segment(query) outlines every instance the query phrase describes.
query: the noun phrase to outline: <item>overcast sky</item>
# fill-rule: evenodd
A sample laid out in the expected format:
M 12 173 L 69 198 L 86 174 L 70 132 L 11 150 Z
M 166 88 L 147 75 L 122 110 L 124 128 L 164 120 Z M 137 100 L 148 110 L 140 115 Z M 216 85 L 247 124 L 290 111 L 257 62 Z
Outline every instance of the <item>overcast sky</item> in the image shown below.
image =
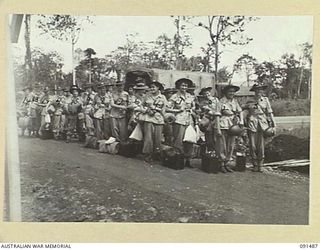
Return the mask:
M 221 66 L 225 66 L 232 67 L 236 59 L 244 53 L 248 53 L 256 58 L 260 62 L 267 60 L 277 60 L 285 53 L 293 53 L 298 55 L 299 48 L 299 44 L 306 42 L 312 43 L 313 37 L 313 20 L 312 16 L 269 16 L 267 17 L 259 17 L 259 20 L 249 23 L 246 27 L 246 34 L 253 39 L 248 45 L 242 46 L 230 46 L 223 48 L 223 54 L 221 58 Z M 170 37 L 174 37 L 175 29 L 172 18 L 165 16 L 94 16 L 90 19 L 94 22 L 84 26 L 84 29 L 75 48 L 80 48 L 84 50 L 89 47 L 94 49 L 97 53 L 97 57 L 103 57 L 125 43 L 125 35 L 131 33 L 139 33 L 139 39 L 146 42 L 154 40 L 160 35 L 164 33 Z M 36 26 L 37 17 L 32 15 L 31 38 L 31 47 L 40 47 L 44 52 L 51 51 L 56 51 L 61 54 L 64 59 L 64 71 L 71 71 L 71 44 L 56 40 L 47 35 L 40 35 L 40 31 Z M 186 31 L 190 34 L 193 46 L 185 51 L 186 56 L 201 55 L 200 47 L 209 42 L 208 32 L 202 28 L 196 27 L 192 27 Z M 15 49 L 15 56 L 24 60 L 24 26 L 22 26 L 18 44 L 14 45 Z M 241 80 L 242 76 L 239 75 L 235 77 L 235 81 Z M 207 19 L 199 16 L 197 21 L 202 18 Z

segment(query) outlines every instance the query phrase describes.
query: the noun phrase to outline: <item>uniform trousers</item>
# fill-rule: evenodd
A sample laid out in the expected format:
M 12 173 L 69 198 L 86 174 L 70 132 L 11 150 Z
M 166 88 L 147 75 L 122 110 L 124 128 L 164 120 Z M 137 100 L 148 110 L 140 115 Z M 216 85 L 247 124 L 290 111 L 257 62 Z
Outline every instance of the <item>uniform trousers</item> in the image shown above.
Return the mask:
M 161 124 L 157 124 L 149 122 L 144 122 L 143 131 L 144 129 L 143 135 L 144 133 L 143 150 L 142 152 L 145 154 L 151 154 L 157 152 L 161 149 L 161 141 L 162 137 L 163 125 Z
M 188 126 L 189 125 L 183 125 L 175 123 L 173 125 L 173 146 L 178 149 L 184 154 L 185 158 L 190 159 L 191 159 L 193 151 L 193 143 L 185 142 L 183 142 L 184 136 L 185 136 L 185 132 Z
M 251 156 L 253 160 L 257 160 L 260 161 L 264 159 L 265 141 L 262 129 L 258 128 L 257 131 L 258 132 L 255 132 L 248 130 L 249 147 Z
M 54 115 L 53 118 L 53 132 L 57 134 L 61 133 L 64 129 L 65 119 L 65 115 Z
M 120 118 L 116 118 L 112 117 L 111 120 L 111 128 L 112 136 L 118 140 L 120 142 L 124 142 L 126 141 L 128 136 L 127 135 L 127 121 L 126 117 Z
M 229 135 L 228 130 L 229 129 L 221 129 L 221 131 L 222 135 L 218 138 L 216 139 L 219 141 L 216 146 L 217 151 L 219 158 L 219 160 L 223 162 L 227 162 L 231 160 L 233 155 L 235 144 L 235 142 L 236 136 L 233 136 Z
M 77 135 L 77 122 L 78 116 L 77 114 L 73 115 L 69 114 L 67 117 L 66 121 L 67 125 L 66 124 L 67 130 L 67 138 L 71 138 L 69 137 L 73 136 Z

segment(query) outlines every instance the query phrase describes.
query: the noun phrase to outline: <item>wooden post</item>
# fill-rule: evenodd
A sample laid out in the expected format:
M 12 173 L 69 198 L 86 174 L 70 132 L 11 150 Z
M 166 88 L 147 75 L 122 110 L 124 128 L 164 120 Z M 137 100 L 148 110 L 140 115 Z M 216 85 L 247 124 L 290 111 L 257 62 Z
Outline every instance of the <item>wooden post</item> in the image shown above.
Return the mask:
M 6 174 L 6 185 L 7 189 L 5 190 L 6 196 L 8 199 L 6 203 L 6 210 L 8 214 L 7 218 L 11 221 L 17 222 L 21 221 L 21 197 L 20 174 L 19 151 L 18 143 L 16 111 L 15 88 L 13 65 L 11 51 L 12 47 L 8 35 L 7 37 L 7 82 L 7 99 L 7 105 L 6 130 L 6 156 L 5 166 Z M 20 27 L 18 31 L 16 30 L 12 30 L 10 31 L 9 23 L 9 19 L 7 19 L 7 34 L 19 33 L 14 37 L 19 37 Z M 22 25 L 12 26 L 10 27 L 13 29 Z M 18 39 L 12 41 L 16 43 Z M 22 19 L 19 20 L 22 22 Z

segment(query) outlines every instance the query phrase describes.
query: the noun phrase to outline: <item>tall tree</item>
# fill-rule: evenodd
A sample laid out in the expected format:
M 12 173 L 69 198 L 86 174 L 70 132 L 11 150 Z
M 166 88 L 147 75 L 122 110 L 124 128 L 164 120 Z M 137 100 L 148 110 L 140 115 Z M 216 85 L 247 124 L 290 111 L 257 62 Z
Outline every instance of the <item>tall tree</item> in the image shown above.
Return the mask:
M 32 50 L 32 56 L 34 68 L 33 69 L 33 73 L 35 77 L 35 81 L 39 83 L 44 86 L 49 86 L 53 88 L 57 85 L 61 85 L 62 76 L 62 72 L 61 69 L 63 65 L 63 60 L 61 56 L 61 55 L 54 51 L 53 52 L 45 53 L 38 49 L 34 49 L 36 50 Z
M 250 83 L 253 79 L 253 77 L 255 74 L 255 67 L 257 64 L 257 59 L 248 54 L 243 54 L 237 59 L 234 65 L 234 71 L 237 72 L 244 72 L 245 74 L 247 85 L 249 88 Z
M 86 48 L 88 49 L 84 50 L 84 53 L 87 58 L 88 62 L 88 67 L 89 65 L 88 69 L 89 79 L 89 84 L 91 84 L 92 72 L 93 61 L 92 58 L 93 55 L 96 55 L 96 52 L 91 48 Z
M 32 66 L 31 49 L 30 36 L 31 30 L 30 25 L 31 21 L 31 17 L 28 13 L 26 16 L 25 14 L 25 45 L 26 49 L 25 60 L 25 68 L 26 70 L 27 84 L 31 84 L 33 79 L 32 72 Z
M 208 42 L 206 47 L 202 47 L 200 48 L 202 52 L 204 55 L 201 62 L 203 66 L 203 72 L 211 72 L 211 59 L 214 55 L 214 49 L 209 42 Z
M 71 42 L 72 61 L 73 81 L 73 85 L 75 85 L 75 67 L 74 48 L 79 38 L 80 34 L 83 29 L 83 24 L 86 22 L 92 23 L 91 22 L 88 16 L 82 17 L 78 16 L 64 15 L 42 15 L 38 22 L 38 26 L 43 32 L 43 33 L 51 35 L 54 38 L 62 41 Z
M 236 45 L 244 45 L 249 43 L 253 39 L 245 36 L 245 27 L 247 23 L 257 19 L 258 18 L 253 17 L 237 16 L 207 16 L 207 23 L 201 22 L 198 23 L 198 26 L 207 30 L 209 34 L 210 41 L 209 45 L 213 48 L 214 54 L 213 53 L 214 65 L 214 73 L 217 80 L 218 74 L 220 58 L 224 50 L 221 50 L 221 46 L 223 47 L 229 44 Z
M 176 64 L 175 63 L 176 50 L 174 42 L 174 40 L 170 38 L 165 34 L 161 34 L 163 35 L 158 36 L 156 40 L 149 42 L 150 46 L 146 52 L 144 54 L 146 62 L 146 66 L 151 67 L 155 67 L 165 69 L 171 69 L 175 68 Z
M 176 27 L 176 32 L 173 39 L 174 39 L 175 53 L 175 69 L 180 70 L 182 66 L 181 63 L 183 59 L 184 51 L 184 49 L 191 46 L 191 38 L 186 32 L 186 23 L 190 21 L 191 17 L 185 16 L 170 16 L 173 18 L 175 27 Z
M 311 80 L 312 60 L 312 44 L 311 44 L 307 42 L 306 43 L 300 44 L 300 46 L 302 54 L 299 59 L 300 63 L 300 67 L 301 67 L 300 71 L 300 75 L 298 88 L 297 93 L 297 94 L 299 98 L 301 94 L 301 90 L 303 79 L 305 69 L 308 71 L 310 71 L 310 74 L 307 81 L 308 89 L 308 99 L 310 99 L 311 95 Z
M 257 81 L 261 83 L 267 84 L 269 86 L 268 88 L 267 95 L 268 95 L 276 89 L 278 90 L 282 88 L 283 83 L 285 79 L 285 73 L 278 62 L 274 62 L 264 61 L 261 63 L 257 63 L 255 66 L 255 75 L 257 75 Z M 281 93 L 281 97 L 285 97 L 285 93 Z
M 282 71 L 284 74 L 285 78 L 283 82 L 283 90 L 287 92 L 288 98 L 292 99 L 298 97 L 298 93 L 297 92 L 299 80 L 300 64 L 298 58 L 297 60 L 295 56 L 296 55 L 287 53 L 282 56 L 280 61 L 282 69 Z

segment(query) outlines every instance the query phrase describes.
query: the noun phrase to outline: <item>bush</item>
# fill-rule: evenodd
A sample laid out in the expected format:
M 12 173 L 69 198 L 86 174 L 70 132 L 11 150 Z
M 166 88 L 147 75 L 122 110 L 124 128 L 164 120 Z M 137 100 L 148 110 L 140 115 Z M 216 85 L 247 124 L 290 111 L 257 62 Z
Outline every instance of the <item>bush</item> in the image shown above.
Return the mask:
M 287 160 L 292 159 L 309 159 L 310 138 L 299 138 L 295 136 L 291 135 L 282 134 L 273 138 L 271 142 L 267 143 L 265 150 L 265 158 L 266 162 L 270 162 Z
M 275 116 L 306 116 L 310 115 L 310 107 L 311 101 L 307 99 L 295 99 L 290 100 L 279 100 L 271 101 L 271 105 Z

